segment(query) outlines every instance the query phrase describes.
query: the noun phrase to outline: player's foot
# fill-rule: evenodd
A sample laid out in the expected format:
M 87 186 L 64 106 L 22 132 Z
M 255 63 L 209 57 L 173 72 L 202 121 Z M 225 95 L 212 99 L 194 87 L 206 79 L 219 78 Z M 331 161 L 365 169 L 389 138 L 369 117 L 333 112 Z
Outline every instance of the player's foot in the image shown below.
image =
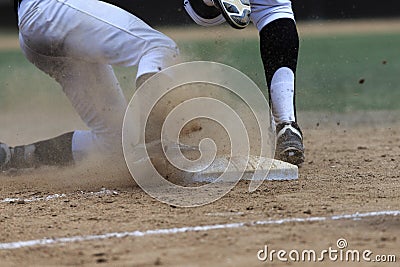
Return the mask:
M 35 168 L 46 165 L 49 166 L 67 166 L 74 163 L 72 152 L 72 142 L 73 132 L 69 132 L 59 136 L 49 139 L 31 144 L 12 147 L 0 142 L 0 171 L 4 172 L 5 171 L 27 169 Z
M 299 165 L 303 163 L 305 158 L 304 155 L 304 150 L 302 133 L 299 127 L 296 122 L 289 122 L 283 123 L 277 125 L 276 129 L 277 135 L 277 143 L 276 147 L 275 156 L 278 159 L 295 165 Z
M 11 151 L 8 145 L 0 142 L 0 171 L 2 171 L 6 170 L 7 166 L 9 166 L 9 164 L 11 160 Z
M 250 4 L 249 0 L 212 0 L 214 4 L 221 12 L 226 21 L 233 27 L 239 29 L 243 29 L 249 24 L 250 20 L 250 15 L 251 11 Z
M 26 169 L 32 168 L 36 167 L 35 148 L 35 144 L 21 146 L 11 147 L 4 143 L 0 143 L 0 171 L 7 172 L 11 170 Z

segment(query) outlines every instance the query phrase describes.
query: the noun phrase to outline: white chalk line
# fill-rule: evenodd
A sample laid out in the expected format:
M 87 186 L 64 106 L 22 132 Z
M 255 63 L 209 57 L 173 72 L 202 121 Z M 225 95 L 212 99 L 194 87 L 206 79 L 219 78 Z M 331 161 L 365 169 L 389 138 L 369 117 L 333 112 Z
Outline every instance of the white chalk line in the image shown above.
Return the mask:
M 119 193 L 118 191 L 106 189 L 107 188 L 102 188 L 100 191 L 96 192 L 87 192 L 81 191 L 69 194 L 54 194 L 43 197 L 17 198 L 19 197 L 13 198 L 5 198 L 1 200 L 0 199 L 0 203 L 15 203 L 22 202 L 27 203 L 32 202 L 43 201 L 47 201 L 62 198 L 64 198 L 68 196 L 89 196 L 110 195 L 118 195 Z
M 394 210 L 392 211 L 381 211 L 338 215 L 327 217 L 290 218 L 275 220 L 265 220 L 249 222 L 244 222 L 225 224 L 220 224 L 201 226 L 196 226 L 176 228 L 158 229 L 142 231 L 122 232 L 107 233 L 100 235 L 90 235 L 69 237 L 53 238 L 48 238 L 33 240 L 12 242 L 8 243 L 0 243 L 0 250 L 9 250 L 29 247 L 62 244 L 72 243 L 77 242 L 101 240 L 113 238 L 136 237 L 142 237 L 156 235 L 168 235 L 193 232 L 202 232 L 214 230 L 229 229 L 233 229 L 258 226 L 267 225 L 276 225 L 290 223 L 319 222 L 328 221 L 347 220 L 351 219 L 358 220 L 365 218 L 383 216 L 400 216 L 400 210 Z
M 20 201 L 29 203 L 30 202 L 43 201 L 47 201 L 60 198 L 66 197 L 66 194 L 52 194 L 54 195 L 49 195 L 45 197 L 38 197 L 24 198 L 26 199 L 20 198 L 6 198 L 0 201 L 2 203 L 11 203 L 20 202 Z

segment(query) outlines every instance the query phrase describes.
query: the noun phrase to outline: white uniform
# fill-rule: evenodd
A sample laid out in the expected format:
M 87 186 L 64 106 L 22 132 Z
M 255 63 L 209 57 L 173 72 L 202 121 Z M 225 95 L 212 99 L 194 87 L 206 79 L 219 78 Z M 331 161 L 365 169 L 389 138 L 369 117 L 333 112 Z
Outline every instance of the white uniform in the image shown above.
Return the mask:
M 73 159 L 77 159 L 92 151 L 121 152 L 121 140 L 122 122 L 127 103 L 113 71 L 111 65 L 129 66 L 138 66 L 137 77 L 147 73 L 157 72 L 172 64 L 178 53 L 176 45 L 170 38 L 153 29 L 135 16 L 115 6 L 96 0 L 23 0 L 18 11 L 19 18 L 20 44 L 27 59 L 62 85 L 63 90 L 82 119 L 91 130 L 87 131 L 75 131 L 72 140 Z
M 294 16 L 290 0 L 250 0 L 251 10 L 250 18 L 259 31 L 266 25 L 271 22 L 277 19 L 285 18 L 289 18 L 294 20 Z

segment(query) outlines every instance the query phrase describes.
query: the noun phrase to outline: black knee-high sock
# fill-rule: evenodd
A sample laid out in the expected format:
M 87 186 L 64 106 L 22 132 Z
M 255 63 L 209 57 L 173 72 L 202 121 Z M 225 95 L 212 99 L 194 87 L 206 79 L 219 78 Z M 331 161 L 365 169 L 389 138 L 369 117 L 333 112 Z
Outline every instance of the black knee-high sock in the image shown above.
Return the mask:
M 272 79 L 277 70 L 283 67 L 290 68 L 295 75 L 296 73 L 299 45 L 299 39 L 297 30 L 294 20 L 287 18 L 281 18 L 283 19 L 278 19 L 266 25 L 260 32 L 260 52 L 264 67 L 266 79 L 269 90 L 270 91 Z M 269 91 L 269 98 L 271 102 L 271 96 Z
M 70 132 L 48 140 L 41 141 L 34 143 L 35 147 L 35 155 L 37 160 L 40 164 L 53 165 L 64 165 L 72 163 L 73 159 L 72 152 L 72 140 L 73 132 Z
M 278 19 L 266 25 L 260 32 L 260 51 L 265 71 L 268 87 L 270 87 L 273 75 L 280 67 L 288 67 L 295 73 L 296 73 L 299 45 L 299 39 L 295 22 L 291 19 L 285 18 L 283 19 Z

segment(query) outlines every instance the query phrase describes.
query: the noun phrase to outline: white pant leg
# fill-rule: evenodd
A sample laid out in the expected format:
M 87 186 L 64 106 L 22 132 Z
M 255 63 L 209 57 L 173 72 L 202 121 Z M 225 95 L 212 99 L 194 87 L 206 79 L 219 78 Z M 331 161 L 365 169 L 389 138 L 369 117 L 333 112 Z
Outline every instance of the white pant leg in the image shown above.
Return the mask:
M 65 56 L 77 58 L 87 61 L 112 65 L 129 66 L 138 66 L 138 76 L 151 72 L 156 72 L 167 67 L 175 61 L 178 53 L 177 45 L 168 37 L 152 28 L 135 16 L 115 6 L 96 0 L 23 0 L 19 12 L 21 32 L 27 46 L 43 54 L 50 54 L 44 42 L 52 42 L 50 52 L 58 56 Z
M 251 14 L 250 16 L 253 23 L 260 32 L 264 26 L 265 26 L 269 23 L 277 19 L 284 18 L 289 18 L 294 20 L 294 16 L 290 0 L 250 0 L 251 10 Z
M 64 92 L 82 119 L 91 130 L 89 131 L 75 131 L 73 138 L 73 158 L 78 160 L 90 154 L 98 154 L 114 156 L 117 154 L 122 157 L 122 123 L 127 104 L 121 89 L 112 69 L 109 65 L 93 63 L 71 58 L 55 57 L 38 54 L 26 47 L 21 39 L 21 47 L 27 58 L 43 71 L 48 74 L 60 83 Z M 62 117 L 59 122 L 62 123 Z
M 126 102 L 110 65 L 115 64 L 125 66 L 139 65 L 138 75 L 149 72 L 155 72 L 169 65 L 170 59 L 176 56 L 177 52 L 175 43 L 164 35 L 154 30 L 136 17 L 114 6 L 95 0 L 40 0 L 23 0 L 19 12 L 20 40 L 22 49 L 29 60 L 39 68 L 59 82 L 74 107 L 91 131 L 76 131 L 73 138 L 74 157 L 94 151 L 121 152 L 121 133 L 123 115 L 126 108 Z

